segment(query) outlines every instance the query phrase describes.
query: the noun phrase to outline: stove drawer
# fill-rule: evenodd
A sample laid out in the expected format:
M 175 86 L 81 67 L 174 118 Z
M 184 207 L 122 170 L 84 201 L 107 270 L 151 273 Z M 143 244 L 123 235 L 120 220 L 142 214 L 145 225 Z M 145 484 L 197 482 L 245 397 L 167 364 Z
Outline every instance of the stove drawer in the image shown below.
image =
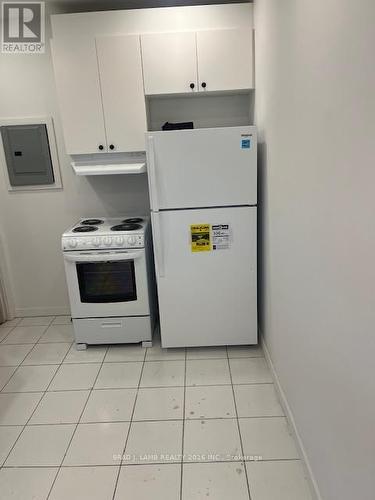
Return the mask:
M 134 316 L 132 317 L 102 318 L 73 319 L 73 323 L 76 343 L 93 344 L 108 344 L 135 343 L 152 340 L 152 332 L 150 316 Z

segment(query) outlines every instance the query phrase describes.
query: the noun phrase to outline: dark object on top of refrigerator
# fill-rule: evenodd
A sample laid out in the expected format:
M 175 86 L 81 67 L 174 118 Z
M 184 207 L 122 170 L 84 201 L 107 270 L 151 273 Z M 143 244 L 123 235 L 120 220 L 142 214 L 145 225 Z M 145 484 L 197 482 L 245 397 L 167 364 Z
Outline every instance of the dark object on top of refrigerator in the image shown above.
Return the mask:
M 184 122 L 174 123 L 166 122 L 162 127 L 162 131 L 177 130 L 190 129 L 194 129 L 194 125 L 193 122 Z

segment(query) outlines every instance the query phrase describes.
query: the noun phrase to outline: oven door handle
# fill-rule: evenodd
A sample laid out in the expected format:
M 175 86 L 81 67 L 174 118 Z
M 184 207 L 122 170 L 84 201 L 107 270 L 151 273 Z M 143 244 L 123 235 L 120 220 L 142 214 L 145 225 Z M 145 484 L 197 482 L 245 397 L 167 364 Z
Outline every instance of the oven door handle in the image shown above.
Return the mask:
M 133 260 L 142 257 L 143 252 L 139 252 L 119 253 L 113 253 L 109 252 L 105 253 L 87 253 L 83 254 L 78 252 L 72 252 L 70 253 L 64 252 L 64 259 L 70 262 L 84 262 L 88 263 L 95 262 L 105 262 L 120 261 Z

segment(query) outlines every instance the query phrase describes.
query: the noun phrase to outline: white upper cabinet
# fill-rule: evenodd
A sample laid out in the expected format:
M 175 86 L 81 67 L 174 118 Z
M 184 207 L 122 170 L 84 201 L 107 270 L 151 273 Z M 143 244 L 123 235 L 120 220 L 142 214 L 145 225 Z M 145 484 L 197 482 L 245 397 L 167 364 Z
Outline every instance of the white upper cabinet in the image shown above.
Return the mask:
M 147 130 L 147 124 L 141 62 L 140 41 L 138 34 L 119 36 L 87 37 L 61 38 L 52 42 L 55 74 L 67 153 L 71 155 L 113 152 L 124 152 L 143 151 L 145 147 L 144 135 Z
M 170 33 L 148 34 L 141 36 L 142 53 L 144 77 L 145 94 L 148 95 L 175 93 L 173 94 L 196 91 L 197 87 L 197 82 L 196 36 L 195 32 L 180 32 L 178 33 Z
M 228 30 L 219 30 L 203 31 L 197 32 L 197 50 L 199 82 L 199 90 L 214 91 L 237 90 L 248 89 L 253 87 L 253 63 L 252 30 L 248 29 L 232 29 Z
M 241 90 L 253 88 L 253 62 L 252 29 L 226 29 L 221 30 L 175 33 L 161 33 L 141 36 L 145 91 L 145 95 L 196 92 Z
M 145 150 L 145 140 L 144 136 L 147 126 L 145 102 L 142 75 L 141 53 L 139 35 L 125 35 L 123 36 L 108 36 L 98 37 L 96 41 L 105 123 L 109 151 L 117 152 L 140 151 Z
M 69 154 L 95 153 L 106 150 L 106 138 L 101 100 L 101 95 L 95 43 L 91 37 L 61 38 L 53 41 L 52 48 L 55 77 L 65 140 L 66 149 Z

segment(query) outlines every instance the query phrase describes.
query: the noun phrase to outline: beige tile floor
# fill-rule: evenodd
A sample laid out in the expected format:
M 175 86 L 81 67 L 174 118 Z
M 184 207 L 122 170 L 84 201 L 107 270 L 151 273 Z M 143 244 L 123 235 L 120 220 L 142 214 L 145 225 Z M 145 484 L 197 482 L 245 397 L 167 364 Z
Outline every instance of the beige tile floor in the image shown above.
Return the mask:
M 140 346 L 108 346 L 89 347 L 87 351 L 76 351 L 73 342 L 73 333 L 69 317 L 20 318 L 0 326 L 0 484 L 1 500 L 121 500 L 125 499 L 150 500 L 228 500 L 312 500 L 297 449 L 278 400 L 262 350 L 258 347 L 198 348 L 164 350 L 156 339 L 152 348 L 145 349 Z

